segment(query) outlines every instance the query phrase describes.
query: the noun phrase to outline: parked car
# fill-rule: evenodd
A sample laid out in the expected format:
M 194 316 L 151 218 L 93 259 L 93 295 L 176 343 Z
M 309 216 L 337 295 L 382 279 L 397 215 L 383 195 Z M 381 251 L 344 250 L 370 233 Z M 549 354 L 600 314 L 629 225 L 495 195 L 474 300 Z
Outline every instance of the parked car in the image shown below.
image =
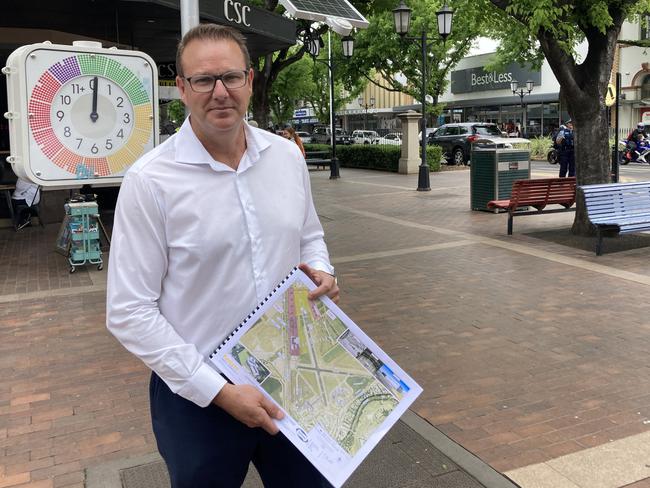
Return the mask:
M 431 134 L 432 133 L 438 129 L 436 128 L 431 128 L 427 127 L 426 130 L 426 137 L 428 138 Z M 421 140 L 422 135 L 422 131 L 420 130 L 418 134 L 418 140 Z
M 482 145 L 489 145 L 493 147 L 512 147 L 512 143 L 502 137 L 504 136 L 496 124 L 479 122 L 468 122 L 466 123 L 452 123 L 443 125 L 430 135 L 427 140 L 428 145 L 437 145 L 442 148 L 443 156 L 451 163 L 458 165 L 467 164 L 470 158 L 471 148 L 473 143 L 478 143 Z
M 316 126 L 313 131 L 312 136 L 312 143 L 327 144 L 331 144 L 331 130 L 330 126 Z M 349 145 L 353 143 L 352 137 L 344 132 L 342 128 L 335 128 L 336 139 L 336 143 L 339 144 Z
M 297 135 L 299 136 L 303 143 L 304 144 L 308 144 L 312 143 L 312 134 L 308 132 L 302 131 L 296 131 Z
M 375 131 L 367 130 L 356 130 L 352 132 L 353 143 L 358 144 L 374 144 L 375 140 L 379 138 L 379 134 Z
M 377 139 L 375 143 L 381 145 L 402 145 L 402 133 L 389 133 L 384 136 Z

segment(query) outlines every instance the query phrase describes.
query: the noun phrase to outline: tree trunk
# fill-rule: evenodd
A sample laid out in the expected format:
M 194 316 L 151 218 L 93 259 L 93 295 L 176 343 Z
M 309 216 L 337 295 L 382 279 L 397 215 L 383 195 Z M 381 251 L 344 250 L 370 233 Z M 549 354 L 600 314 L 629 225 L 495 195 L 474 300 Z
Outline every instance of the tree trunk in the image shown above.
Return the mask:
M 269 125 L 269 119 L 270 109 L 268 95 L 268 80 L 260 73 L 256 71 L 256 75 L 253 84 L 252 104 L 253 118 L 258 124 L 259 128 L 266 129 Z
M 608 133 L 607 111 L 604 104 L 594 103 L 592 96 L 592 101 L 585 103 L 569 103 L 569 111 L 573 118 L 574 126 L 576 173 L 578 186 L 583 185 L 607 183 L 611 182 L 610 150 L 608 140 L 602 136 Z M 582 192 L 579 192 L 576 204 L 576 214 L 572 229 L 573 233 L 579 235 L 593 235 L 595 230 L 588 220 Z

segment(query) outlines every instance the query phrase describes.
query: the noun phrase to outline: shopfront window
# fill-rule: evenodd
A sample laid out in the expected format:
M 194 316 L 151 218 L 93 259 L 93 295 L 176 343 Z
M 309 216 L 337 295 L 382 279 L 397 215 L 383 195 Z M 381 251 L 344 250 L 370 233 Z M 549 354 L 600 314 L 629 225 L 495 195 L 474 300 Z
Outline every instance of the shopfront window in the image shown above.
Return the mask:
M 526 126 L 524 133 L 524 137 L 531 138 L 540 137 L 542 133 L 542 104 L 530 104 L 525 108 L 527 109 Z
M 505 105 L 501 107 L 501 122 L 507 129 L 510 133 L 513 127 L 521 127 L 522 119 L 523 108 L 519 105 Z
M 547 136 L 553 133 L 559 126 L 559 103 L 555 102 L 553 103 L 545 103 L 543 106 L 542 135 Z

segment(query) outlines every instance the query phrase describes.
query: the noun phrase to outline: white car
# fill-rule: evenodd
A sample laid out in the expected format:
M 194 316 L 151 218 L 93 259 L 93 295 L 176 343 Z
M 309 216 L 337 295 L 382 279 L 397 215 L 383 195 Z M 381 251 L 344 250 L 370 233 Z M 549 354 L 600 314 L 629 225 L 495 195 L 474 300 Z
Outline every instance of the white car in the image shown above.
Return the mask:
M 352 132 L 353 143 L 358 144 L 371 144 L 375 143 L 375 140 L 379 139 L 379 135 L 376 131 L 364 130 L 356 130 Z
M 402 145 L 402 138 L 401 140 L 402 134 L 400 133 L 390 133 L 386 135 L 377 139 L 375 143 L 379 145 Z
M 308 144 L 312 143 L 312 137 L 311 133 L 303 131 L 297 131 L 296 133 L 304 144 Z

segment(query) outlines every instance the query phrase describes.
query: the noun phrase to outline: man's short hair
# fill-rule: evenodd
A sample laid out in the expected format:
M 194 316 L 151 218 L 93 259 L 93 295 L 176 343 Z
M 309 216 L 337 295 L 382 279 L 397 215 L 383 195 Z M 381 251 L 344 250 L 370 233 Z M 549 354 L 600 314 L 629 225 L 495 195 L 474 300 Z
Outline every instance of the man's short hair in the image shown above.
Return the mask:
M 176 71 L 178 76 L 183 77 L 184 75 L 182 64 L 182 56 L 185 49 L 188 44 L 193 41 L 210 40 L 216 41 L 227 40 L 234 42 L 238 45 L 243 55 L 246 69 L 250 68 L 250 56 L 246 44 L 246 39 L 239 31 L 231 27 L 214 24 L 199 24 L 188 31 L 180 41 L 177 48 L 176 61 Z

